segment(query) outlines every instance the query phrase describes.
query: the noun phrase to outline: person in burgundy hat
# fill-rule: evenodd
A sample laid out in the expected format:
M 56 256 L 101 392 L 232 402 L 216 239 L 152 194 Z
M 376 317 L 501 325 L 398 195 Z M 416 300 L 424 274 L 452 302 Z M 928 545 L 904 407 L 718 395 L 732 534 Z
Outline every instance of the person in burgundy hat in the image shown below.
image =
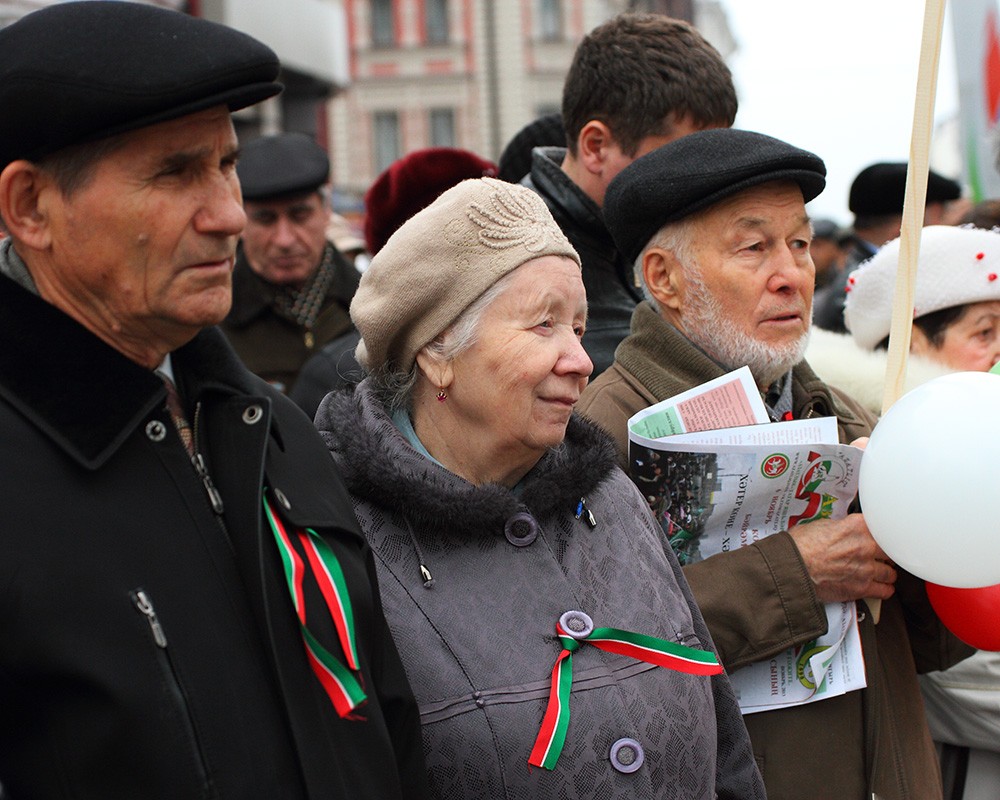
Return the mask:
M 447 147 L 437 147 L 415 151 L 394 162 L 378 177 L 365 194 L 366 216 L 364 226 L 364 236 L 368 253 L 373 256 L 379 252 L 394 232 L 412 216 L 430 204 L 445 191 L 465 179 L 497 176 L 497 165 L 467 150 Z M 328 392 L 357 383 L 364 374 L 353 355 L 361 335 L 353 328 L 348 332 L 325 345 L 303 366 L 290 396 L 310 417 L 314 415 L 321 401 Z

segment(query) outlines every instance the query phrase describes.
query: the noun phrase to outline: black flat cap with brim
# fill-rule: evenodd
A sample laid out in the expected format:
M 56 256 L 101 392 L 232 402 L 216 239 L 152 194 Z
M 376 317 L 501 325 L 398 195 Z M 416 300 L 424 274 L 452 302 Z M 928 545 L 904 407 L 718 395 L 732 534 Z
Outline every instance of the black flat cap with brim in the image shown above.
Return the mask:
M 267 200 L 306 194 L 316 190 L 328 181 L 330 168 L 329 158 L 324 150 L 312 137 L 302 133 L 292 132 L 258 138 L 246 144 L 242 149 L 237 168 L 244 200 Z
M 664 224 L 680 220 L 745 190 L 768 182 L 785 180 L 797 183 L 807 203 L 824 189 L 826 170 L 823 160 L 814 154 L 763 134 L 735 129 L 713 129 L 694 133 L 671 142 L 635 160 L 612 180 L 605 195 L 603 211 L 606 224 L 619 250 L 630 262 L 635 260 L 652 237 Z
M 848 206 L 850 211 L 857 216 L 883 216 L 902 215 L 906 186 L 907 162 L 878 162 L 862 169 L 855 178 L 850 188 Z M 961 184 L 929 169 L 927 180 L 926 203 L 941 203 L 958 199 L 961 193 Z
M 106 0 L 83 0 L 47 6 L 0 30 L 0 170 L 15 159 L 37 160 L 65 147 L 94 141 L 222 105 L 236 111 L 280 92 L 278 59 L 272 50 L 252 37 L 220 24 L 144 4 Z

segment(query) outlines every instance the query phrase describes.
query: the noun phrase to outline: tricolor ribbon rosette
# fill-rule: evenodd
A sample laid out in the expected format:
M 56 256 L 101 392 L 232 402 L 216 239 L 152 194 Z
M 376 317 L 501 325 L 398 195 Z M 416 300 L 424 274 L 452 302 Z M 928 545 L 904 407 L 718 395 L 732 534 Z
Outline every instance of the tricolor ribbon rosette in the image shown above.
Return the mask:
M 589 616 L 580 611 L 569 611 L 562 615 L 556 625 L 556 633 L 563 647 L 554 665 L 548 703 L 540 730 L 529 758 L 529 764 L 553 770 L 563 748 L 570 718 L 570 699 L 572 680 L 572 654 L 585 643 L 608 652 L 614 653 L 683 673 L 709 676 L 722 673 L 723 669 L 714 653 L 645 635 L 607 627 L 595 628 Z
M 299 621 L 303 641 L 310 666 L 339 715 L 347 719 L 367 699 L 361 684 L 352 605 L 343 571 L 335 554 L 323 538 L 310 528 L 289 530 L 264 498 L 264 509 L 280 554 L 290 595 Z M 315 580 L 335 627 L 346 665 L 321 644 L 307 624 L 304 582 L 309 575 Z

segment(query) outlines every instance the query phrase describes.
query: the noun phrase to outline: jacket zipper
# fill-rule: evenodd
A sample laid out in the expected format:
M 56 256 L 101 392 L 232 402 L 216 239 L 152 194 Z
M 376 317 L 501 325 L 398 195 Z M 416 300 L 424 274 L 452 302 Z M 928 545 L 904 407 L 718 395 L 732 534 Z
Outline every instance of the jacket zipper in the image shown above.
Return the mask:
M 203 798 L 215 797 L 216 793 L 210 779 L 204 752 L 197 734 L 187 698 L 176 672 L 168 647 L 168 640 L 148 594 L 143 589 L 139 588 L 129 593 L 135 608 L 147 619 L 156 647 L 156 657 L 175 702 L 181 712 L 197 770 Z
M 214 485 L 200 450 L 199 441 L 199 420 L 202 406 L 200 400 L 196 405 L 193 426 L 193 446 L 194 454 L 191 458 L 195 471 L 202 483 L 213 511 L 219 518 L 224 512 L 224 505 L 220 494 Z

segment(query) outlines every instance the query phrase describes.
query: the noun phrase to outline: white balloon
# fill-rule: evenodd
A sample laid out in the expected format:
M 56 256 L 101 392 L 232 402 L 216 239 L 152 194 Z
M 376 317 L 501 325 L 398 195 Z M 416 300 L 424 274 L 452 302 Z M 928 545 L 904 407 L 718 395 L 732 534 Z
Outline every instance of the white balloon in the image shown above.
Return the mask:
M 886 413 L 875 428 L 863 456 L 859 478 L 859 493 L 864 517 L 874 538 L 892 560 L 915 576 L 946 586 L 962 588 L 984 587 L 1000 583 L 1000 520 L 995 502 L 1000 494 L 1000 376 L 981 372 L 961 372 L 937 378 L 902 396 Z

